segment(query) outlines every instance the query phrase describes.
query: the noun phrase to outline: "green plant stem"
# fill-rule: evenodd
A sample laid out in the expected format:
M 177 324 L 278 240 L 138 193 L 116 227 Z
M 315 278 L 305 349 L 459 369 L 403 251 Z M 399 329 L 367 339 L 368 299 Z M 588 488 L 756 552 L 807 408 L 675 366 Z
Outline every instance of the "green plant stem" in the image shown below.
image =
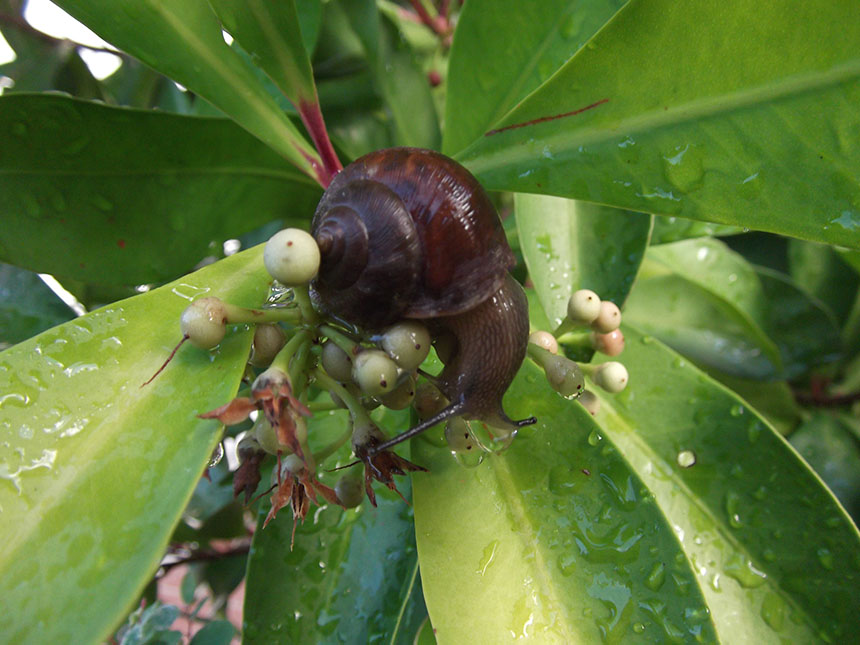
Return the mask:
M 284 322 L 297 323 L 302 321 L 304 317 L 303 313 L 300 309 L 294 308 L 278 308 L 256 309 L 241 307 L 224 302 L 227 313 L 227 323 L 232 324 L 252 323 L 250 324 Z
M 372 423 L 367 412 L 358 400 L 339 383 L 333 379 L 320 368 L 315 368 L 314 373 L 316 381 L 324 388 L 337 395 L 347 406 L 353 419 L 354 423 L 367 424 Z
M 594 348 L 591 342 L 591 332 L 579 331 L 572 332 L 567 332 L 556 337 L 559 343 L 570 347 L 592 349 Z
M 589 327 L 587 324 L 572 321 L 569 317 L 565 317 L 557 328 L 552 333 L 557 339 L 571 332 L 579 331 Z
M 309 294 L 307 285 L 293 287 L 295 301 L 298 305 L 303 321 L 309 324 L 316 325 L 319 321 L 319 315 L 313 307 Z
M 325 336 L 343 350 L 350 357 L 354 357 L 360 349 L 360 345 L 339 330 L 329 325 L 323 325 L 319 327 L 319 333 Z
M 334 401 L 312 401 L 307 404 L 309 409 L 313 412 L 324 412 L 339 409 L 340 405 L 339 407 Z
M 281 350 L 276 355 L 272 360 L 271 367 L 279 369 L 286 373 L 290 372 L 290 363 L 293 357 L 303 345 L 309 344 L 311 336 L 311 331 L 302 329 L 298 331 L 292 338 L 290 338 Z

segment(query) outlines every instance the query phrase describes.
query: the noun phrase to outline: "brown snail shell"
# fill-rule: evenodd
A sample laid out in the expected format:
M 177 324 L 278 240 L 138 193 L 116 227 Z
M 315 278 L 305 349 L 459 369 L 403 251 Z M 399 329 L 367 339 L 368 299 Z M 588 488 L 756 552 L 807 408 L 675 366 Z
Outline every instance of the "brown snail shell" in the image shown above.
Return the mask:
M 448 157 L 432 151 L 413 148 L 393 148 L 364 155 L 337 174 L 325 192 L 312 219 L 311 231 L 321 250 L 320 274 L 311 282 L 311 296 L 321 310 L 348 323 L 373 331 L 407 318 L 425 319 L 432 332 L 454 335 L 455 351 L 437 381 L 452 404 L 433 418 L 392 440 L 374 448 L 378 452 L 451 416 L 463 415 L 480 419 L 497 426 L 512 428 L 534 422 L 533 418 L 515 423 L 502 411 L 501 400 L 525 357 L 528 334 L 528 303 L 520 286 L 507 272 L 516 264 L 499 218 L 485 190 L 465 168 Z

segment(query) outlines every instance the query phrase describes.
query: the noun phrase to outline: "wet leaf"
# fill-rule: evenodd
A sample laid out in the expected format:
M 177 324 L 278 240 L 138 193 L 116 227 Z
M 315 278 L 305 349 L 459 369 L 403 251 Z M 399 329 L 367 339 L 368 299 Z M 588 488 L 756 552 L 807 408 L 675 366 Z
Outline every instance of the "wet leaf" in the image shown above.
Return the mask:
M 258 81 L 253 72 L 225 43 L 218 21 L 206 0 L 113 0 L 109 11 L 99 0 L 57 0 L 59 5 L 103 38 L 206 99 L 310 177 L 319 178 L 320 162 L 317 153 L 293 125 Z
M 803 6 L 793 11 L 748 0 L 726 3 L 633 0 L 618 12 L 581 50 L 519 105 L 493 123 L 488 132 L 456 156 L 490 189 L 549 194 L 634 210 L 740 226 L 860 249 L 860 181 L 854 169 L 860 167 L 860 114 L 854 107 L 860 99 L 860 23 L 850 2 Z M 504 33 L 513 42 L 522 28 L 520 20 L 509 20 Z
M 22 341 L 51 327 L 71 319 L 76 315 L 61 301 L 56 296 L 35 273 L 17 268 L 10 265 L 0 264 L 0 344 L 10 345 Z
M 187 117 L 155 111 L 114 108 L 55 95 L 12 95 L 0 97 L 0 134 L 4 141 L 0 154 L 0 258 L 23 267 L 94 283 L 134 285 L 167 280 L 187 271 L 207 255 L 220 254 L 221 243 L 271 220 L 290 215 L 310 217 L 320 194 L 318 186 L 228 120 Z
M 220 438 L 221 426 L 194 416 L 231 398 L 239 386 L 252 335 L 241 329 L 229 334 L 214 354 L 184 345 L 164 372 L 144 389 L 140 386 L 157 370 L 179 338 L 178 316 L 191 299 L 207 292 L 241 305 L 256 305 L 263 301 L 269 285 L 258 248 L 229 258 L 154 291 L 111 305 L 48 331 L 0 354 L 0 506 L 4 518 L 0 529 L 0 579 L 7 616 L 0 626 L 0 640 L 7 642 L 94 642 L 104 639 L 134 602 L 157 566 L 172 530 Z
M 556 327 L 567 314 L 567 303 L 571 294 L 579 288 L 593 289 L 603 300 L 611 300 L 621 307 L 632 285 L 648 243 L 651 226 L 651 216 L 566 199 L 535 195 L 517 194 L 515 198 L 516 217 L 522 251 L 532 279 L 544 309 Z

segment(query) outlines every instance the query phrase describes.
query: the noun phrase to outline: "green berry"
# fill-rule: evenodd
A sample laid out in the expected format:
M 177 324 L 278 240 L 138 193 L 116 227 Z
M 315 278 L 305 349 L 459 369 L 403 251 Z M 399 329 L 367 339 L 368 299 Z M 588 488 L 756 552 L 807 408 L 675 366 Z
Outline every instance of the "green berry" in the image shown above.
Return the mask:
M 586 289 L 580 289 L 572 294 L 568 303 L 568 316 L 574 323 L 589 324 L 596 319 L 600 312 L 601 301 L 598 295 L 593 291 Z
M 270 423 L 263 418 L 261 412 L 261 417 L 256 425 L 254 433 L 254 437 L 264 451 L 270 454 L 276 455 L 280 452 L 289 452 L 289 446 L 279 443 L 276 430 Z
M 593 377 L 593 381 L 600 387 L 610 393 L 616 393 L 620 392 L 626 388 L 628 382 L 629 376 L 627 371 L 623 364 L 613 361 L 601 364 L 595 371 Z
M 530 333 L 529 342 L 545 349 L 553 354 L 558 354 L 558 343 L 555 337 L 550 333 L 546 331 L 539 331 L 541 330 Z
M 407 408 L 411 404 L 415 397 L 416 387 L 415 378 L 411 375 L 407 374 L 395 388 L 393 391 L 380 397 L 382 405 L 393 410 L 401 410 Z
M 286 341 L 286 335 L 282 328 L 276 324 L 258 324 L 256 326 L 253 340 L 251 357 L 249 361 L 254 367 L 266 367 L 270 365 L 272 360 L 284 345 Z
M 253 433 L 247 432 L 239 442 L 237 446 L 237 455 L 240 462 L 245 462 L 253 455 L 263 450 Z
M 576 398 L 581 394 L 584 388 L 584 377 L 582 371 L 576 363 L 562 356 L 552 356 L 546 360 L 544 366 L 547 379 L 553 389 L 566 398 Z
M 363 500 L 364 492 L 360 479 L 351 475 L 345 475 L 339 479 L 334 488 L 336 495 L 345 508 L 351 508 L 359 506 Z
M 334 380 L 344 383 L 352 381 L 352 376 L 353 362 L 349 355 L 337 345 L 333 342 L 329 340 L 324 343 L 322 347 L 321 360 L 323 368 Z
M 423 382 L 417 387 L 413 405 L 420 420 L 425 420 L 435 415 L 447 406 L 449 402 L 436 386 L 428 382 Z
M 180 321 L 180 326 L 182 334 L 187 337 L 192 344 L 202 349 L 211 349 L 218 345 L 224 337 L 226 332 L 227 316 L 227 309 L 225 305 L 220 299 L 212 297 L 206 297 L 195 300 L 183 311 Z
M 445 429 L 445 437 L 450 449 L 454 452 L 465 453 L 471 452 L 476 450 L 476 443 L 469 426 L 466 421 L 459 417 L 451 418 L 446 424 Z
M 603 301 L 600 305 L 600 310 L 598 316 L 591 322 L 591 326 L 594 331 L 603 334 L 607 334 L 615 330 L 620 326 L 621 320 L 621 313 L 617 305 L 609 301 Z
M 370 396 L 377 397 L 392 391 L 396 387 L 398 374 L 396 364 L 389 358 L 387 354 L 379 350 L 368 349 L 361 352 L 353 360 L 352 377 L 364 393 Z
M 310 234 L 300 229 L 290 228 L 280 231 L 271 237 L 265 244 L 263 258 L 265 267 L 271 276 L 283 284 L 289 286 L 296 286 L 307 284 L 318 272 L 320 261 L 320 253 L 316 242 Z
M 396 363 L 402 368 L 409 371 L 417 369 L 428 355 L 431 343 L 430 335 L 425 325 L 417 321 L 403 321 L 392 326 L 383 333 L 381 339 L 381 346 Z
M 303 460 L 295 454 L 290 454 L 282 457 L 280 463 L 280 481 L 282 482 L 288 478 L 302 471 L 306 466 Z M 278 468 L 276 467 L 272 470 L 271 479 L 271 483 L 274 485 L 278 483 Z

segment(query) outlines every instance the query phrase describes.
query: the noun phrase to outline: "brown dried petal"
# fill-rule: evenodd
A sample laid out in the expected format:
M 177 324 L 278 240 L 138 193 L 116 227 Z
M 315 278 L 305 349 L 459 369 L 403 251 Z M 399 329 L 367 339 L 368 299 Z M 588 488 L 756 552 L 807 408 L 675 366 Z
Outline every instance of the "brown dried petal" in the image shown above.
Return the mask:
M 238 496 L 240 492 L 244 491 L 245 495 L 244 504 L 248 504 L 261 479 L 260 470 L 260 466 L 267 453 L 261 451 L 257 451 L 247 456 L 242 462 L 234 474 L 233 485 L 234 497 Z
M 216 419 L 226 425 L 234 425 L 248 418 L 249 414 L 257 408 L 255 404 L 250 398 L 240 397 L 234 399 L 228 403 L 213 410 L 197 415 L 202 419 Z

